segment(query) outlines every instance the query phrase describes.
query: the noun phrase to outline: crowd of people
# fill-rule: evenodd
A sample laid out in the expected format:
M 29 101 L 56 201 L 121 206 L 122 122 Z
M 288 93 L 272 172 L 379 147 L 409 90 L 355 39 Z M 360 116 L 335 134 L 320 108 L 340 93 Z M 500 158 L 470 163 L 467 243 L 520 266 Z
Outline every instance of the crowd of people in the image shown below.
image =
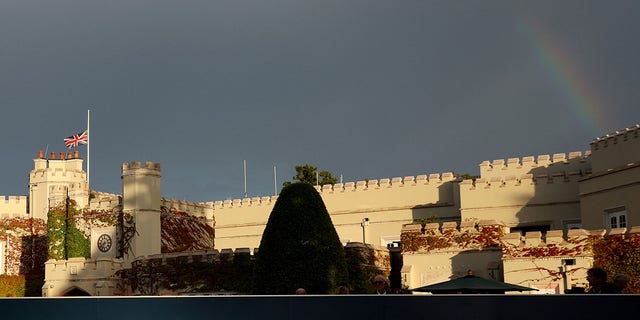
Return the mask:
M 621 274 L 616 275 L 613 279 L 613 282 L 608 282 L 607 279 L 608 276 L 606 271 L 604 269 L 597 267 L 592 267 L 587 272 L 587 280 L 589 284 L 589 288 L 585 293 L 594 294 L 616 294 L 625 293 L 625 290 L 628 285 L 629 279 L 627 275 Z

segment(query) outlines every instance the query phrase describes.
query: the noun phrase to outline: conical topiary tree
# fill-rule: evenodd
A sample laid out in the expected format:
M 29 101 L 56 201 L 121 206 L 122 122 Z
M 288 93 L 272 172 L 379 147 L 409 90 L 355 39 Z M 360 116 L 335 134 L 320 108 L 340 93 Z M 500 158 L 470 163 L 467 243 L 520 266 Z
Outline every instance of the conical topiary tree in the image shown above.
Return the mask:
M 313 186 L 305 183 L 294 183 L 283 188 L 274 206 L 263 234 L 256 258 L 254 292 L 258 294 L 293 294 L 297 288 L 302 287 L 306 289 L 307 293 L 318 294 L 332 293 L 337 286 L 347 284 L 348 276 L 345 259 L 344 250 L 322 199 Z

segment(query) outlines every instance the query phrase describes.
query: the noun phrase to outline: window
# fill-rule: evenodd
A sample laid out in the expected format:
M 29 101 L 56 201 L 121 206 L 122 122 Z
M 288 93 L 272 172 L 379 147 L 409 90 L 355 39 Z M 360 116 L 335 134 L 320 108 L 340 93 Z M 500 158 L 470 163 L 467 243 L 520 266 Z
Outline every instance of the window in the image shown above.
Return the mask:
M 606 226 L 609 230 L 613 228 L 627 228 L 626 215 L 626 208 L 622 207 L 623 208 L 618 208 L 605 210 L 605 213 L 607 224 Z

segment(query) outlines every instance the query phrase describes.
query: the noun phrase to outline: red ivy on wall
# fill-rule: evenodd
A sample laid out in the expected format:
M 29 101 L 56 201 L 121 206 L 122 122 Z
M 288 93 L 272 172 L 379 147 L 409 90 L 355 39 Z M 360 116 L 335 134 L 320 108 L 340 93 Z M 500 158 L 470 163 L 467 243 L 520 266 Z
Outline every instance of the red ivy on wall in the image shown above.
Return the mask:
M 500 244 L 500 239 L 504 234 L 503 230 L 501 226 L 481 226 L 474 230 L 467 230 L 460 232 L 453 229 L 449 229 L 443 230 L 441 234 L 438 230 L 424 230 L 424 233 L 419 231 L 407 232 L 402 232 L 401 237 L 403 252 L 408 252 L 412 253 L 421 251 L 428 252 L 435 250 L 451 249 L 452 250 L 494 247 Z

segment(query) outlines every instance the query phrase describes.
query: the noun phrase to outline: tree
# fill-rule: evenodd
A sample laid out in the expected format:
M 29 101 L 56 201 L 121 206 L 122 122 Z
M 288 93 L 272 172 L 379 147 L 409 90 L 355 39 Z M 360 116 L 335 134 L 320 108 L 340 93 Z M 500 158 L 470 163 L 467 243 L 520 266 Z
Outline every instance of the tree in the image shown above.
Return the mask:
M 309 293 L 323 294 L 332 293 L 337 286 L 348 284 L 348 276 L 344 250 L 327 210 L 319 194 L 310 184 L 298 182 L 290 184 L 283 189 L 277 200 L 271 213 L 264 231 L 256 257 L 254 292 L 258 294 L 293 294 L 297 288 L 302 287 Z
M 465 174 L 455 174 L 456 179 L 457 178 L 466 179 L 474 179 L 476 178 L 472 175 L 468 173 L 463 173 Z
M 333 177 L 331 173 L 327 171 L 322 171 L 317 174 L 317 167 L 307 164 L 301 166 L 295 166 L 296 174 L 293 178 L 294 182 L 299 182 L 306 183 L 312 185 L 319 185 L 334 184 L 338 182 L 337 178 Z M 293 183 L 288 181 L 283 182 L 283 188 Z

